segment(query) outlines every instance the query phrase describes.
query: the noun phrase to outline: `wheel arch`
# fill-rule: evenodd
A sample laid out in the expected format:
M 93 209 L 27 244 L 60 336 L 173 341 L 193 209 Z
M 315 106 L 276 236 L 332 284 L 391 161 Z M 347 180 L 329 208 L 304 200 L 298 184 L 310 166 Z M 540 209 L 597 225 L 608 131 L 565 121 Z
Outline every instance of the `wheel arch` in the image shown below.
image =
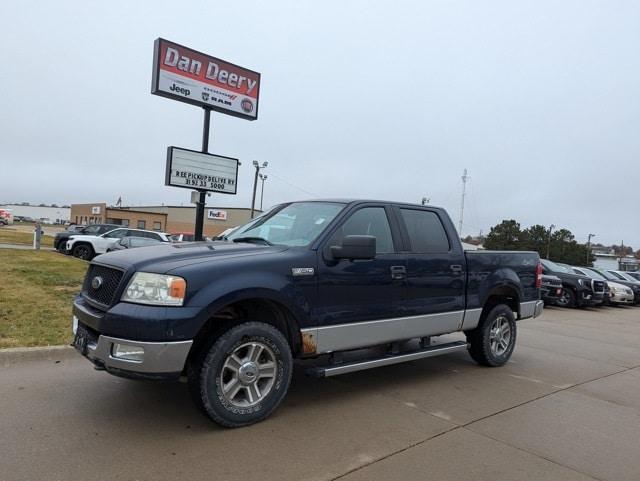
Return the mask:
M 492 309 L 499 304 L 506 304 L 515 314 L 518 319 L 520 316 L 520 294 L 518 290 L 515 286 L 508 284 L 503 284 L 492 288 L 487 297 L 483 305 L 480 322 L 484 320 Z
M 288 342 L 294 357 L 302 351 L 302 341 L 300 327 L 300 315 L 295 313 L 276 293 L 250 291 L 243 293 L 232 293 L 210 305 L 207 310 L 207 318 L 196 334 L 191 350 L 187 359 L 187 364 L 191 361 L 198 358 L 223 333 L 232 327 L 242 323 L 256 321 L 271 325 L 280 331 Z

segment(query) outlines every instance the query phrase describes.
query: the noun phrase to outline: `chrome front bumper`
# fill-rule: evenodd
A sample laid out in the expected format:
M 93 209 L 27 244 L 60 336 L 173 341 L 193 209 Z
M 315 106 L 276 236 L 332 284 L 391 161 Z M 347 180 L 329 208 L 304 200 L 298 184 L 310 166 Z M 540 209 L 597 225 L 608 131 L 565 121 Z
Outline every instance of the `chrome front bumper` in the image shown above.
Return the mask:
M 99 366 L 109 369 L 115 369 L 137 373 L 152 374 L 169 374 L 182 372 L 189 352 L 193 342 L 193 340 L 173 342 L 145 342 L 123 339 L 100 335 L 96 342 L 87 343 L 86 357 Z M 114 344 L 144 348 L 144 354 L 141 360 L 131 360 L 114 357 Z

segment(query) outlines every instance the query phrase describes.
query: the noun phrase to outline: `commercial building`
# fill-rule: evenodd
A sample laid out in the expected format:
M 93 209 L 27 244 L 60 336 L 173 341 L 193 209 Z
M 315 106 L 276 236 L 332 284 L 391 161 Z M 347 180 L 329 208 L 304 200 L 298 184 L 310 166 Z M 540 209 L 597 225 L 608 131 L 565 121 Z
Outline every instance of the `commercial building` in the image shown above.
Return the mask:
M 195 206 L 143 206 L 117 207 L 109 206 L 105 203 L 93 203 L 91 204 L 72 204 L 71 209 L 71 221 L 80 224 L 111 223 L 130 227 L 174 233 L 193 233 L 195 229 Z M 246 223 L 250 218 L 250 208 L 221 208 L 205 207 L 203 232 L 205 236 L 211 237 L 219 234 L 225 230 Z
M 135 228 L 160 231 L 166 231 L 167 219 L 166 214 L 135 210 L 135 208 L 130 209 L 110 207 L 105 203 L 93 203 L 89 204 L 71 204 L 71 222 L 84 225 L 102 223 L 110 223 Z

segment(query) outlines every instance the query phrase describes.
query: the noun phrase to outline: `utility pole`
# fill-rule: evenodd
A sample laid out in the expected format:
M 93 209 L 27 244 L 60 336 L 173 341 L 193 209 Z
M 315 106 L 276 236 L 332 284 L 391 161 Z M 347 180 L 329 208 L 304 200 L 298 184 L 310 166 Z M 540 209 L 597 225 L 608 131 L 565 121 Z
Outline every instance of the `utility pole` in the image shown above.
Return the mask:
M 460 214 L 459 223 L 459 233 L 458 231 L 459 236 L 462 236 L 463 217 L 464 213 L 464 207 L 466 192 L 466 183 L 470 178 L 467 174 L 467 169 L 465 169 L 461 178 L 463 183 Z
M 265 174 L 259 174 L 259 178 L 260 178 L 262 183 L 261 188 L 260 207 L 261 212 L 263 209 L 263 201 L 264 187 L 264 183 L 267 179 L 269 177 Z
M 586 263 L 587 265 L 590 264 L 591 250 L 591 238 L 597 236 L 594 234 L 589 233 L 588 236 L 587 248 Z
M 546 259 L 549 259 L 550 254 L 551 234 L 552 230 L 556 227 L 555 226 L 554 224 L 551 224 L 549 228 L 548 234 L 547 249 L 546 255 Z
M 268 166 L 268 162 L 263 162 L 261 166 L 258 161 L 254 160 L 252 165 L 256 168 L 255 172 L 253 190 L 252 200 L 251 207 L 251 218 L 254 218 L 255 205 L 257 186 L 258 179 L 260 171 Z

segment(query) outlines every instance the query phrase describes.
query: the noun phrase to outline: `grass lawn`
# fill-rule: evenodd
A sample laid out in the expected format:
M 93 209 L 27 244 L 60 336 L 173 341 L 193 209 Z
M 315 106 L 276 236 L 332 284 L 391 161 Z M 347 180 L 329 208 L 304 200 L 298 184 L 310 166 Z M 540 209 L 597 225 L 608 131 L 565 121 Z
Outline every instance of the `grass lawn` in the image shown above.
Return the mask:
M 0 230 L 0 243 L 19 244 L 24 244 L 33 245 L 33 232 L 27 232 L 14 230 L 9 227 L 2 227 Z M 41 239 L 41 246 L 53 247 L 53 237 L 48 235 L 43 235 Z
M 80 290 L 89 263 L 51 251 L 40 251 L 9 249 L 0 249 L 0 348 L 27 346 L 40 346 L 68 344 L 71 340 L 72 299 Z

